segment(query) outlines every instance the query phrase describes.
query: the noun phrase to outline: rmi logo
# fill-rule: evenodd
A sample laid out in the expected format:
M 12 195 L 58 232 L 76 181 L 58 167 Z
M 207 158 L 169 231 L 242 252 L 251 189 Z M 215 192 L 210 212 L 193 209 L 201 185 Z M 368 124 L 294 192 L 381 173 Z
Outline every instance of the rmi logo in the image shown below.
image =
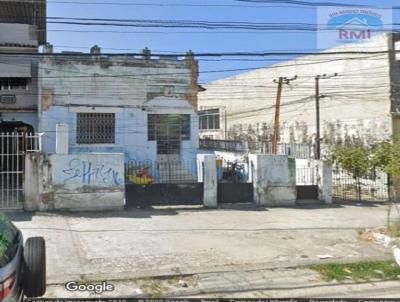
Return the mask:
M 319 25 L 318 40 L 318 44 L 319 48 L 328 48 L 339 44 L 348 43 L 361 42 L 370 40 L 374 36 L 388 30 L 392 22 L 392 11 L 389 9 L 373 9 L 351 8 L 324 8 L 326 7 L 318 9 L 318 21 Z

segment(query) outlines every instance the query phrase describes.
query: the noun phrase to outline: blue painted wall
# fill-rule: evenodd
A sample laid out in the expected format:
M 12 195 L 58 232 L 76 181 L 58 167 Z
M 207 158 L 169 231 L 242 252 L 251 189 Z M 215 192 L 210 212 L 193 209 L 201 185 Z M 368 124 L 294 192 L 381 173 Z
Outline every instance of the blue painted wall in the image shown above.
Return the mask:
M 125 107 L 120 109 L 116 114 L 115 137 L 115 145 L 78 145 L 76 142 L 76 112 L 70 112 L 69 107 L 63 106 L 52 106 L 41 113 L 40 132 L 44 133 L 43 138 L 43 150 L 47 153 L 55 153 L 56 147 L 56 125 L 60 123 L 64 123 L 69 125 L 69 149 L 70 153 L 86 153 L 90 152 L 99 153 L 123 153 L 125 156 L 125 161 L 134 160 L 141 161 L 148 160 L 157 161 L 157 143 L 154 141 L 148 141 L 147 116 L 148 112 L 142 110 L 138 108 Z M 193 112 L 191 119 L 191 141 L 182 141 L 181 152 L 181 160 L 195 160 L 197 155 L 198 143 L 198 120 L 197 115 Z

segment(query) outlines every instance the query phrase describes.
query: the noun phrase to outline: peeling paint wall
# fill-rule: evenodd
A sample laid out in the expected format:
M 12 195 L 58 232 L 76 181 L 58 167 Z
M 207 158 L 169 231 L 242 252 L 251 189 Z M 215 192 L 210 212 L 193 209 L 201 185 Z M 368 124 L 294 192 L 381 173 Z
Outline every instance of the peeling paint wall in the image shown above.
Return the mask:
M 346 54 L 328 54 L 321 56 L 307 56 L 241 74 L 225 79 L 215 81 L 205 85 L 206 91 L 199 94 L 199 108 L 227 108 L 227 138 L 246 140 L 250 142 L 270 140 L 272 136 L 277 87 L 273 80 L 282 77 L 290 78 L 297 75 L 298 79 L 283 87 L 280 123 L 280 141 L 288 143 L 307 143 L 315 141 L 316 125 L 315 92 L 315 75 L 339 73 L 337 77 L 320 80 L 321 106 L 321 132 L 325 149 L 335 145 L 370 143 L 380 140 L 388 139 L 391 135 L 391 120 L 390 116 L 391 96 L 390 62 L 388 53 L 379 53 L 374 55 Z M 362 44 L 349 44 L 330 49 L 325 52 L 362 51 L 388 51 L 392 36 L 384 34 Z M 224 117 L 222 113 L 220 122 L 222 130 L 218 132 L 201 131 L 201 136 L 213 136 L 220 139 L 224 138 Z
M 164 96 L 165 87 L 172 87 L 174 97 L 185 98 L 191 91 L 193 77 L 198 75 L 192 75 L 192 64 L 188 64 L 187 61 L 167 58 L 161 59 L 146 59 L 124 56 L 118 57 L 100 56 L 70 56 L 66 55 L 59 57 L 45 57 L 40 60 L 40 86 L 42 91 L 51 90 L 53 95 L 52 105 L 61 106 L 75 105 L 100 106 L 142 106 L 149 100 L 159 96 Z M 42 109 L 46 110 L 49 102 L 46 101 Z

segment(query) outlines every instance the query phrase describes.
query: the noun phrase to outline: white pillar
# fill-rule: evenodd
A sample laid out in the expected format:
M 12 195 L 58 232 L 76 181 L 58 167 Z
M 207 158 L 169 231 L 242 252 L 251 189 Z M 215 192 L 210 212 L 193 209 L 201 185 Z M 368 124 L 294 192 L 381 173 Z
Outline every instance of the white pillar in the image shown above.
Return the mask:
M 69 152 L 69 126 L 66 124 L 57 124 L 56 127 L 56 153 L 59 154 L 68 154 Z
M 332 170 L 332 165 L 330 162 L 324 161 L 318 161 L 318 165 L 317 169 L 318 173 L 317 179 L 318 185 L 318 197 L 320 201 L 326 204 L 332 204 L 333 187 Z
M 204 169 L 203 173 L 204 187 L 204 193 L 203 202 L 205 207 L 214 208 L 218 206 L 217 193 L 217 188 L 218 182 L 217 178 L 216 155 L 204 155 Z
M 297 197 L 296 180 L 296 168 L 294 159 L 290 159 L 285 155 L 257 155 L 251 154 L 249 158 L 251 166 L 251 171 L 254 189 L 254 202 L 257 204 L 267 206 L 295 206 Z

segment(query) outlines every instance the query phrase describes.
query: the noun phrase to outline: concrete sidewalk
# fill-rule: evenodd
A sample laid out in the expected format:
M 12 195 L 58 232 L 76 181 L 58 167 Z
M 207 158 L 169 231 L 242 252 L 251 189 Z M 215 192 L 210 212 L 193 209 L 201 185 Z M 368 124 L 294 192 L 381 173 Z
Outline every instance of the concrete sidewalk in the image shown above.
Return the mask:
M 25 213 L 18 213 L 10 216 L 26 236 L 45 236 L 47 243 L 48 269 L 48 280 L 50 284 L 62 284 L 68 281 L 93 280 L 129 280 L 147 277 L 233 272 L 240 270 L 282 268 L 322 262 L 318 256 L 327 254 L 333 257 L 332 261 L 350 261 L 391 258 L 391 251 L 379 246 L 359 239 L 358 231 L 362 229 L 383 226 L 386 220 L 387 208 L 383 206 L 360 207 L 354 206 L 320 208 L 279 208 L 267 209 L 251 207 L 237 207 L 213 210 L 195 209 L 162 209 L 136 210 L 106 213 L 39 213 L 32 216 Z

